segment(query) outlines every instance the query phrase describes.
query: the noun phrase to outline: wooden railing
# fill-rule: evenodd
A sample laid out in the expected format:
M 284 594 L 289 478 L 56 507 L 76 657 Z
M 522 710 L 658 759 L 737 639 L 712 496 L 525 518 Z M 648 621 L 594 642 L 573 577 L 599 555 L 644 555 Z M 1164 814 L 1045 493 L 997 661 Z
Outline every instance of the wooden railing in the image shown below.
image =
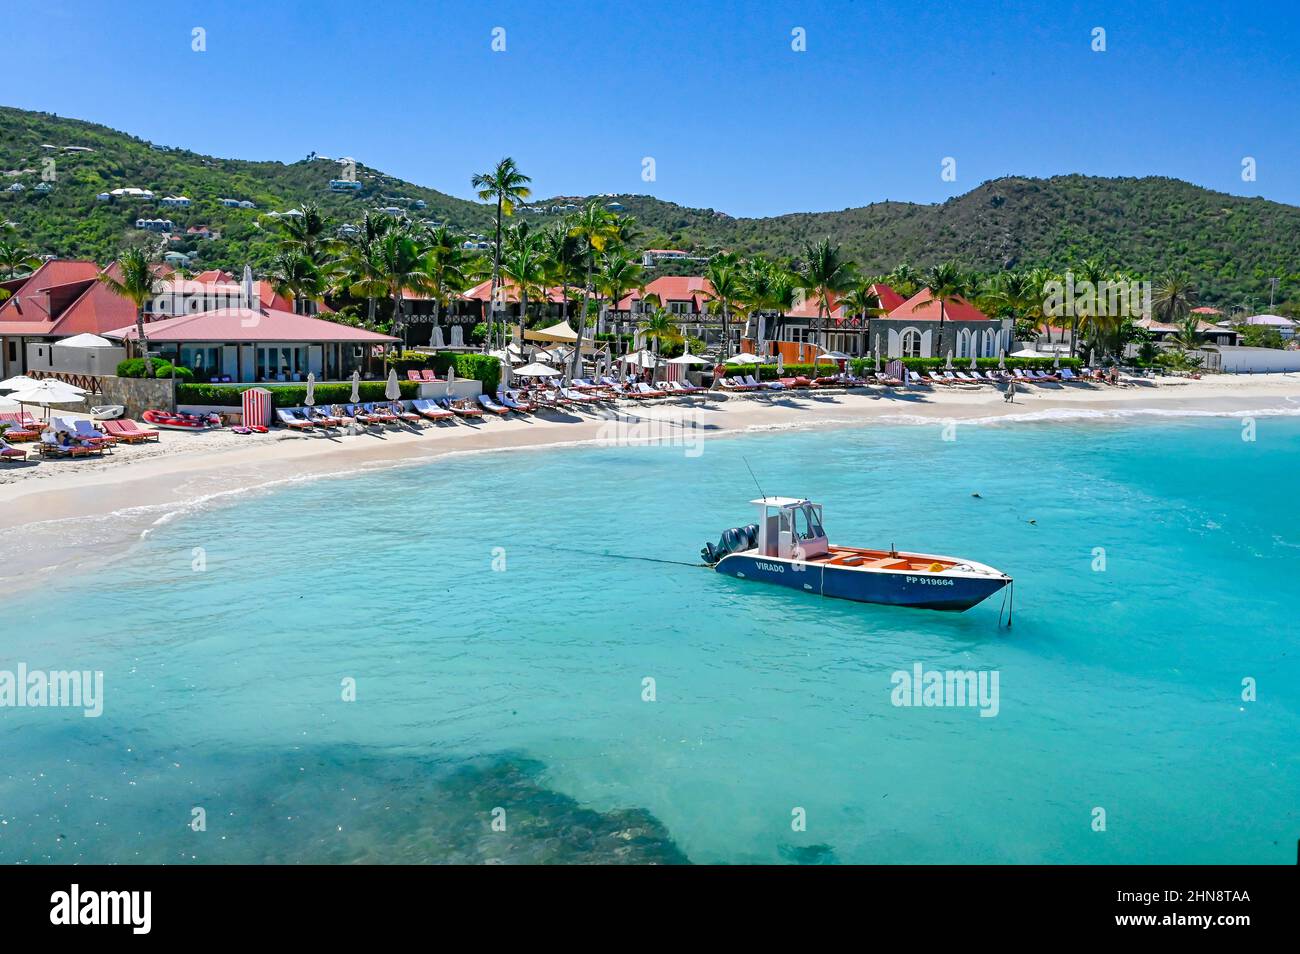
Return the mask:
M 27 372 L 28 376 L 38 379 L 54 379 L 80 388 L 91 394 L 101 394 L 100 379 L 97 375 L 55 371 L 32 370 Z

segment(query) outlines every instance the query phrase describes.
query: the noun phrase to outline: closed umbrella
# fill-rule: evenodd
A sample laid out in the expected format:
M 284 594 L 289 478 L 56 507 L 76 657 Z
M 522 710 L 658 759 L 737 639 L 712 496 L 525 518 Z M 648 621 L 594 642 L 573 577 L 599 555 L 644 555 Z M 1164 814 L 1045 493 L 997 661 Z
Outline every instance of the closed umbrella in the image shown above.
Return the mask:
M 777 376 L 779 377 L 784 374 L 784 353 L 778 350 L 777 365 Z
M 392 368 L 385 386 L 385 397 L 391 401 L 395 401 L 399 399 L 401 395 L 400 386 L 395 368 Z
M 353 371 L 352 378 L 352 386 L 350 400 L 351 405 L 359 403 L 360 399 L 359 391 L 360 379 L 359 371 Z
M 1005 370 L 1005 364 L 1006 352 L 1005 348 L 1001 349 L 1000 348 L 998 365 L 999 370 Z
M 1060 368 L 1060 353 L 1061 352 L 1057 351 L 1054 358 L 1053 365 L 1054 368 Z
M 953 370 L 953 352 L 949 349 L 947 356 L 945 367 L 946 370 Z
M 880 336 L 878 333 L 875 337 L 874 357 L 875 359 L 875 370 L 877 373 L 881 372 L 882 366 L 880 348 Z
M 977 369 L 977 362 L 976 355 L 972 354 L 970 363 L 969 370 L 973 371 Z
M 508 360 L 501 360 L 500 383 L 499 381 L 498 390 L 505 390 L 509 388 L 510 384 L 511 370 L 511 366 Z
M 449 365 L 447 371 L 445 392 L 447 397 L 451 397 L 454 389 L 453 387 L 455 380 L 455 369 L 454 360 Z
M 306 383 L 306 394 L 304 400 L 304 406 L 312 408 L 315 404 L 314 392 L 315 384 L 315 378 L 314 373 L 309 372 Z

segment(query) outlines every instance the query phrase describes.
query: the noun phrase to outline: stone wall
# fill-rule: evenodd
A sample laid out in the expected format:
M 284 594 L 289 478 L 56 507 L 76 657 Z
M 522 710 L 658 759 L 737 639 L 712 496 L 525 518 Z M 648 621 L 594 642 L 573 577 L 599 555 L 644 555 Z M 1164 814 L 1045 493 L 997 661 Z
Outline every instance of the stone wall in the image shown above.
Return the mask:
M 124 378 L 113 376 L 100 377 L 101 394 L 87 402 L 108 405 L 123 405 L 126 409 L 124 416 L 138 420 L 145 409 L 175 410 L 175 382 L 171 379 Z

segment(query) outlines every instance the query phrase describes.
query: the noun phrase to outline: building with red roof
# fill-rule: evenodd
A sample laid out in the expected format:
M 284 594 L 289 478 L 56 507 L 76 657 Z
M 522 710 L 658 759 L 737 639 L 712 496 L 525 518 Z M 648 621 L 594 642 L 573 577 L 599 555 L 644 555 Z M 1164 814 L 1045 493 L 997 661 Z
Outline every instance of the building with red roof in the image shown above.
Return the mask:
M 303 381 L 310 372 L 322 380 L 343 380 L 357 370 L 365 374 L 373 357 L 401 339 L 317 317 L 258 305 L 214 310 L 149 321 L 145 330 L 151 351 L 194 371 L 196 380 L 228 379 L 234 382 Z M 103 337 L 128 343 L 139 340 L 134 322 L 105 333 Z
M 276 360 L 292 374 L 301 366 L 320 373 L 328 359 L 331 371 L 361 366 L 369 354 L 353 354 L 363 343 L 378 346 L 397 340 L 382 335 L 369 338 L 359 330 L 294 312 L 294 303 L 276 292 L 269 282 L 248 280 L 247 287 L 225 271 L 211 270 L 189 279 L 174 279 L 172 269 L 159 263 L 154 270 L 160 281 L 159 294 L 145 304 L 146 333 L 153 346 L 153 330 L 178 316 L 193 317 L 256 309 L 262 331 L 250 337 L 246 332 L 233 342 L 221 341 L 219 354 L 205 338 L 202 353 L 170 353 L 204 362 L 202 368 L 219 377 L 229 373 L 226 367 L 242 368 L 242 358 L 249 357 L 247 368 L 270 367 L 272 358 L 268 344 L 260 366 L 256 351 L 268 330 L 283 347 Z M 55 366 L 56 354 L 50 345 L 82 333 L 111 337 L 129 325 L 131 334 L 116 336 L 122 340 L 134 339 L 135 306 L 100 280 L 101 270 L 95 262 L 76 260 L 49 260 L 28 276 L 0 283 L 11 296 L 0 303 L 0 377 L 10 377 L 31 370 L 68 370 Z M 302 342 L 303 325 L 288 322 L 283 315 L 315 321 L 311 342 Z M 120 278 L 116 262 L 102 272 Z M 191 328 L 215 334 L 216 324 Z M 195 367 L 182 359 L 183 366 Z

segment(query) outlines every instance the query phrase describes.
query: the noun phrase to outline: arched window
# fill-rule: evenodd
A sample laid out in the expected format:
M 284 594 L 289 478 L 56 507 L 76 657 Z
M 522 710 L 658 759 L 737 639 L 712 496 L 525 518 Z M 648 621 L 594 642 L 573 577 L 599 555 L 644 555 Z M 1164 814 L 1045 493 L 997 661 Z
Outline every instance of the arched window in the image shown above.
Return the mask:
M 901 352 L 903 357 L 921 357 L 921 334 L 915 329 L 908 329 L 903 333 L 901 341 Z
M 971 332 L 967 329 L 962 329 L 958 336 L 957 343 L 957 357 L 965 358 L 971 356 Z

